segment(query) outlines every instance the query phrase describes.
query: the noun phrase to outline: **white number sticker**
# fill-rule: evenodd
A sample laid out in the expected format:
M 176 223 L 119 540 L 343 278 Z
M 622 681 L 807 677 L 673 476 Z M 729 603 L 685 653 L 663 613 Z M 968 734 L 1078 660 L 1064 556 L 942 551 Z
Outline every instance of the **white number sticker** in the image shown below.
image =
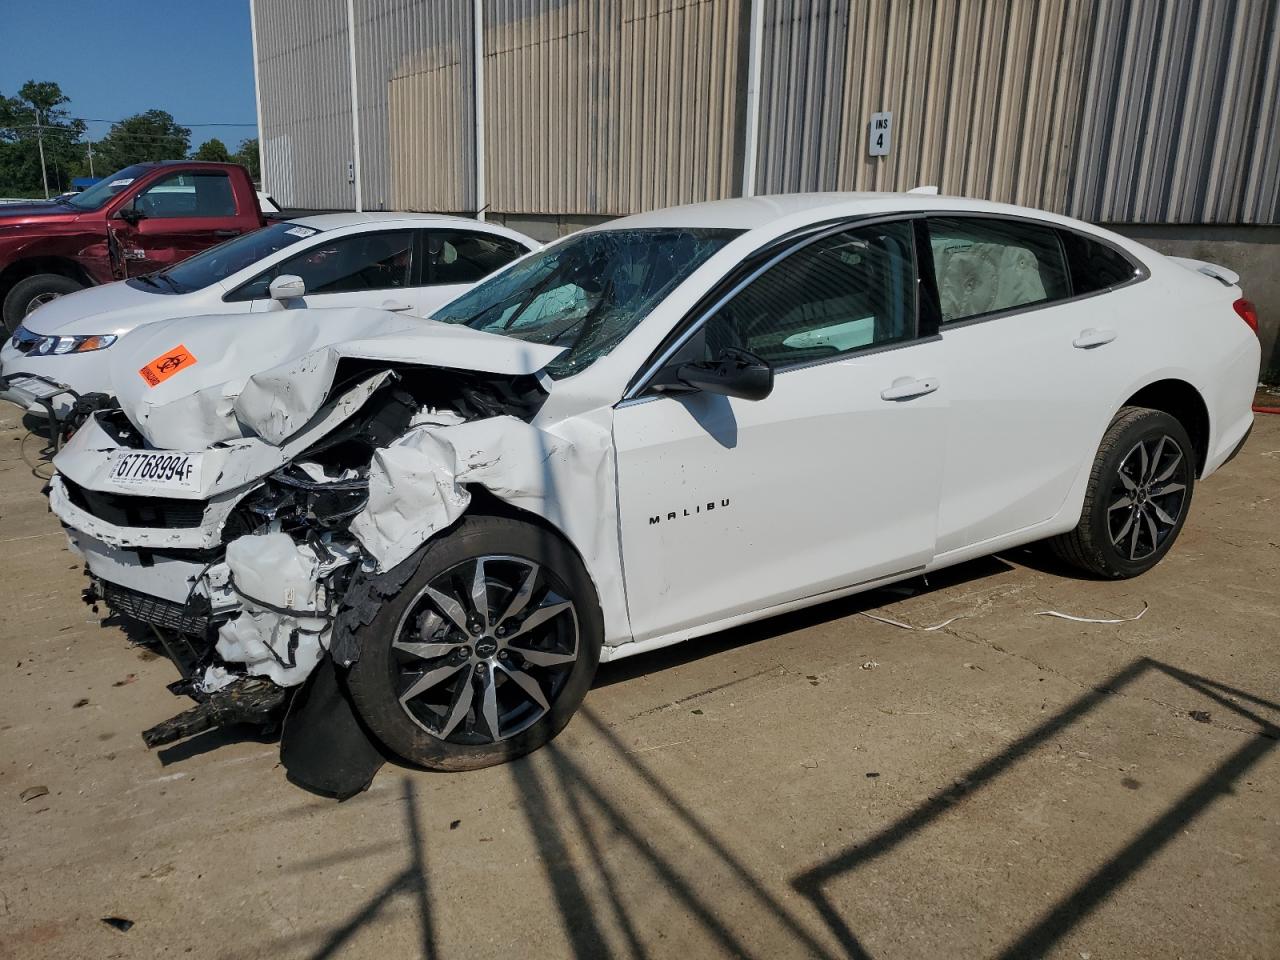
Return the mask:
M 200 481 L 201 454 L 148 452 L 128 452 L 118 454 L 110 474 L 110 479 L 117 484 L 138 485 L 187 490 L 198 489 Z

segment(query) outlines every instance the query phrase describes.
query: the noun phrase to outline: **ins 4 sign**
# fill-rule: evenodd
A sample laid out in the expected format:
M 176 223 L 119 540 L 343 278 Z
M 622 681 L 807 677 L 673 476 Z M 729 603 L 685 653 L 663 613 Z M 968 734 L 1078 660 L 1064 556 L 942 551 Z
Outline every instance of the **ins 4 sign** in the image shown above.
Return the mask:
M 892 112 L 879 112 L 872 114 L 869 127 L 868 151 L 870 156 L 887 156 L 891 148 L 892 126 Z

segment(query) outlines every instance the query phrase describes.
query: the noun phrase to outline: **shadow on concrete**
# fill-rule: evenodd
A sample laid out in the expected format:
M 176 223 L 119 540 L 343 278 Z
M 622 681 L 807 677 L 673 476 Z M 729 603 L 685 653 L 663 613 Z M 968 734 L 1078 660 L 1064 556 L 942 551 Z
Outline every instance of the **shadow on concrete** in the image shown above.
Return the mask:
M 368 898 L 345 923 L 329 933 L 325 941 L 311 956 L 311 960 L 321 960 L 341 956 L 350 940 L 365 926 L 375 920 L 387 905 L 398 896 L 410 896 L 414 901 L 418 927 L 418 941 L 421 951 L 419 955 L 426 960 L 434 960 L 437 956 L 435 923 L 428 877 L 425 843 L 421 833 L 415 781 L 405 776 L 402 804 L 405 826 L 405 847 L 409 853 L 409 862 L 405 869 L 391 878 L 387 883 Z M 354 852 L 350 859 L 360 855 Z
M 1009 746 L 871 836 L 791 878 L 791 886 L 816 913 L 786 904 L 736 852 L 724 833 L 670 787 L 587 706 L 580 714 L 602 752 L 588 763 L 554 742 L 508 768 L 571 954 L 577 960 L 622 956 L 646 958 L 647 887 L 620 873 L 620 861 L 630 872 L 642 867 L 724 955 L 759 957 L 757 930 L 725 919 L 720 899 L 726 884 L 711 881 L 704 862 L 708 856 L 732 887 L 736 911 L 749 904 L 748 914 L 781 930 L 796 956 L 870 958 L 854 929 L 856 921 L 843 911 L 828 890 L 829 884 L 886 855 L 999 778 L 1031 753 L 1149 674 L 1162 675 L 1213 701 L 1222 709 L 1256 725 L 1256 732 L 1082 882 L 1026 927 L 997 955 L 1004 960 L 1045 955 L 1280 743 L 1280 726 L 1262 712 L 1280 712 L 1280 704 L 1152 659 L 1140 658 L 1103 680 Z M 329 933 L 311 960 L 334 957 L 396 897 L 413 897 L 422 957 L 437 957 L 438 947 L 423 835 L 420 831 L 414 780 L 406 775 L 402 800 L 409 864 L 355 910 L 347 921 Z M 610 789 L 599 770 L 643 784 L 651 808 L 660 810 L 697 840 L 687 859 L 662 854 L 635 808 L 635 800 Z M 327 859 L 337 862 L 393 848 L 386 842 Z
M 793 878 L 791 885 L 811 902 L 849 957 L 871 957 L 824 888 L 830 881 L 850 875 L 864 865 L 887 854 L 1011 768 L 1018 761 L 1149 672 L 1163 673 L 1258 726 L 1257 735 L 1250 738 L 1083 882 L 1044 913 L 998 955 L 1004 960 L 1042 957 L 1221 795 L 1232 791 L 1235 782 L 1278 745 L 1280 727 L 1238 701 L 1280 712 L 1279 704 L 1148 658 L 1140 658 L 1100 683 L 995 756 L 968 771 L 950 788 L 934 795 L 878 833 Z

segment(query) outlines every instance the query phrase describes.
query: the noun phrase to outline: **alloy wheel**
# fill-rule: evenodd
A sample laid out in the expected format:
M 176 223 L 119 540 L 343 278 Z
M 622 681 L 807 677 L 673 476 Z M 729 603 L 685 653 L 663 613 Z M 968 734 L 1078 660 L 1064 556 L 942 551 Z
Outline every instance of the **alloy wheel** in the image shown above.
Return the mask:
M 1108 529 L 1113 547 L 1129 561 L 1142 561 L 1159 550 L 1178 525 L 1186 502 L 1189 465 L 1183 450 L 1176 440 L 1165 433 L 1138 441 L 1119 463 L 1107 510 Z
M 62 295 L 56 292 L 46 292 L 35 295 L 31 298 L 26 305 L 24 312 L 24 316 L 29 315 L 38 308 L 58 298 Z
M 527 559 L 513 556 L 488 555 L 459 563 L 441 573 L 416 595 L 400 619 L 392 643 L 391 669 L 400 706 L 416 725 L 438 739 L 460 744 L 483 745 L 515 737 L 541 719 L 551 708 L 571 672 L 579 654 L 578 617 L 566 587 L 552 571 Z

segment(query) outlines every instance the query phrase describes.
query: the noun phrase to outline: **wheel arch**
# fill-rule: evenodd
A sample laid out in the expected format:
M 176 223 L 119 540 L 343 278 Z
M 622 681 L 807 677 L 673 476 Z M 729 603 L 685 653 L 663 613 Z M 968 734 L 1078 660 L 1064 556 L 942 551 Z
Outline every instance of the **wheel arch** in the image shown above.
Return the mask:
M 514 505 L 502 499 L 481 484 L 466 484 L 471 499 L 465 515 L 499 517 L 517 520 L 539 528 L 556 537 L 570 548 L 584 568 L 596 591 L 598 602 L 602 603 L 600 586 L 587 558 L 568 534 L 549 519 L 537 513 Z
M 96 283 L 80 263 L 68 257 L 46 255 L 25 257 L 12 262 L 0 271 L 0 302 L 4 299 L 15 285 L 22 280 L 38 274 L 51 273 L 67 277 L 81 283 L 87 287 Z
M 1172 416 L 1180 422 L 1192 441 L 1196 458 L 1197 476 L 1202 475 L 1206 465 L 1210 446 L 1211 424 L 1208 406 L 1199 390 L 1186 380 L 1175 378 L 1166 378 L 1151 383 L 1138 390 L 1120 406 L 1136 406 L 1159 410 Z

